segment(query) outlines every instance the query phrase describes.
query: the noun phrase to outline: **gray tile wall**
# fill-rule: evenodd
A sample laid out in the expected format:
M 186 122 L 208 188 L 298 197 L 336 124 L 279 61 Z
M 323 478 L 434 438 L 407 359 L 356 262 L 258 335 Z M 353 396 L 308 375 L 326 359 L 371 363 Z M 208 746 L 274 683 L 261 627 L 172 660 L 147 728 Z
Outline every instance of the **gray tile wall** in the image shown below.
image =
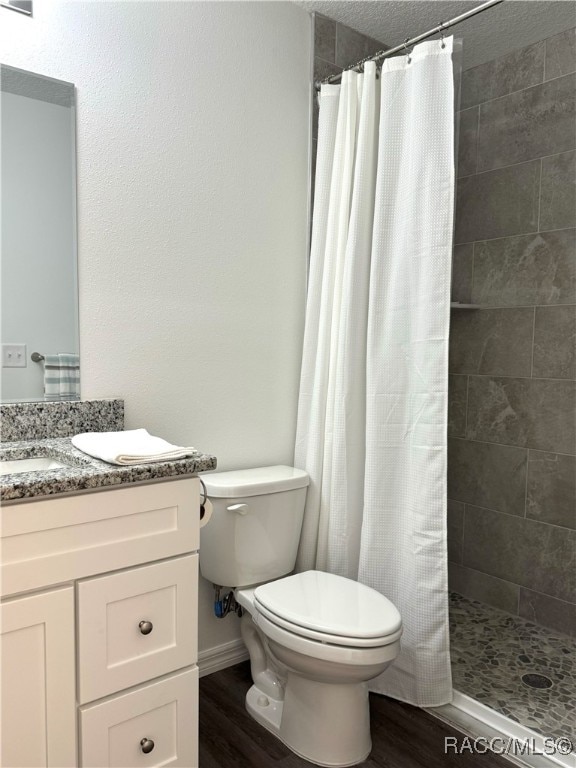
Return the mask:
M 452 300 L 482 305 L 480 311 L 453 310 L 450 345 L 448 517 L 450 581 L 453 590 L 565 633 L 576 635 L 576 70 L 576 35 L 573 29 L 463 73 Z

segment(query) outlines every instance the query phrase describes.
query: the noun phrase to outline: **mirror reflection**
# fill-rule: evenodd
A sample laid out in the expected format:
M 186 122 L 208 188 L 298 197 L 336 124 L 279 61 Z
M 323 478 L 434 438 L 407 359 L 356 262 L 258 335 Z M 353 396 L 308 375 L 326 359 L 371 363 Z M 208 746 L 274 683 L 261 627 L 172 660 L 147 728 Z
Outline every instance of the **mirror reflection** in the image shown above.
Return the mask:
M 79 399 L 79 357 L 76 240 L 75 97 L 73 84 L 2 65 L 0 69 L 1 104 L 1 216 L 2 220 L 1 255 L 1 322 L 2 370 L 0 394 L 2 401 Z

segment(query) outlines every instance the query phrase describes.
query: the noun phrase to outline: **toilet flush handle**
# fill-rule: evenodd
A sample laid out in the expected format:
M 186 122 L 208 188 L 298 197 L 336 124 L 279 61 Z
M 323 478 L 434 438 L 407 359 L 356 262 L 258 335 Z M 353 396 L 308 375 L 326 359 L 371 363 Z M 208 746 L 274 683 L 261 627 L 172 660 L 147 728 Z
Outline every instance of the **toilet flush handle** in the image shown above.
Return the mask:
M 246 515 L 250 507 L 246 504 L 233 504 L 235 505 L 228 506 L 226 510 L 242 515 Z

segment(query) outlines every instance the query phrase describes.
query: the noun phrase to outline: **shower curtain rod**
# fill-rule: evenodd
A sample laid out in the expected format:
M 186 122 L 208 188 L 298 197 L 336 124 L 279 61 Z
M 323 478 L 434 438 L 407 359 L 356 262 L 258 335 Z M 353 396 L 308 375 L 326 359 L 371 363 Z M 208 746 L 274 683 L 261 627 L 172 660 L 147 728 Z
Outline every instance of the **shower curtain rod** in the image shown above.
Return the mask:
M 347 67 L 345 71 L 352 70 L 362 70 L 363 65 L 370 61 L 378 61 L 388 57 L 436 34 L 441 33 L 447 29 L 460 23 L 465 20 L 482 12 L 493 6 L 501 3 L 505 0 L 488 0 L 488 1 L 456 17 L 445 23 L 441 23 L 436 27 L 411 39 L 408 39 L 403 43 L 393 48 L 380 51 L 373 55 L 361 60 L 355 64 Z M 339 73 L 315 82 L 315 88 L 318 92 L 323 84 L 331 84 L 340 80 L 342 73 Z

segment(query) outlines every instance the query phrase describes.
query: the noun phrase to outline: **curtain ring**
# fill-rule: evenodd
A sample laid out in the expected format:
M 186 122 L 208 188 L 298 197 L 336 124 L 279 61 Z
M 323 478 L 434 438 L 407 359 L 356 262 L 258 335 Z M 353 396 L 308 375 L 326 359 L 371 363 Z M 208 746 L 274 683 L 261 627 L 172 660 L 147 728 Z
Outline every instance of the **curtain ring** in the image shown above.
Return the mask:
M 444 38 L 444 31 L 443 24 L 441 21 L 439 25 L 440 31 L 440 35 L 441 47 L 443 50 L 446 46 Z
M 411 58 L 411 53 L 408 49 L 408 43 L 410 38 L 406 38 L 403 45 L 405 52 L 406 50 L 407 58 L 407 64 L 410 64 L 412 59 Z

